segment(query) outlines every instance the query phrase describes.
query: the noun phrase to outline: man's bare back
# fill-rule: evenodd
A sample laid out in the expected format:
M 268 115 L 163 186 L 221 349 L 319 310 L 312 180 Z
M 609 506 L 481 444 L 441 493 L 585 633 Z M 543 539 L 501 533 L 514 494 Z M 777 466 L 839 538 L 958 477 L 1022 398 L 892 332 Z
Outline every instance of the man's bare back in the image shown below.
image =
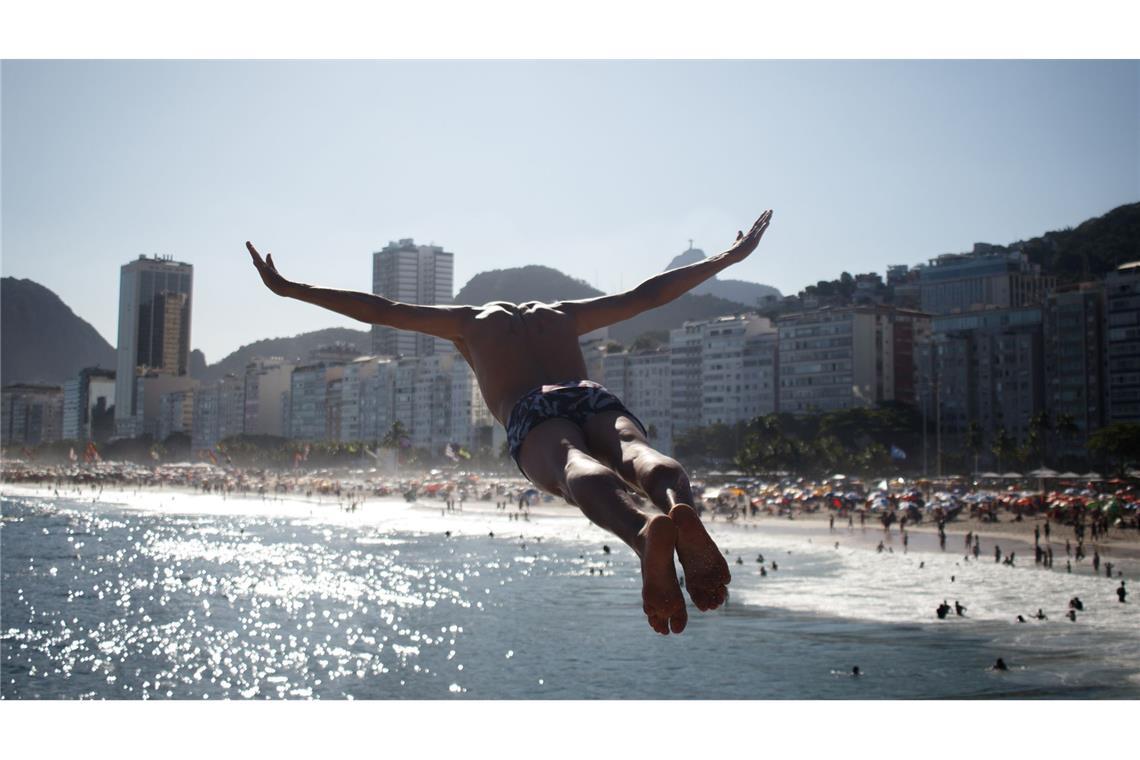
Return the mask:
M 506 425 L 511 409 L 524 393 L 540 385 L 588 377 L 579 344 L 575 322 L 559 303 L 528 302 L 518 305 L 507 302 L 492 302 L 478 308 L 470 318 L 466 319 L 454 344 L 472 368 L 489 409 L 502 424 Z
M 372 294 L 313 287 L 284 279 L 269 254 L 264 261 L 251 243 L 246 246 L 265 285 L 276 294 L 312 303 L 370 324 L 381 324 L 450 340 L 472 368 L 488 407 L 516 442 L 511 452 L 526 476 L 549 493 L 559 495 L 580 508 L 591 521 L 620 537 L 641 559 L 643 579 L 643 609 L 652 628 L 662 634 L 681 632 L 687 623 L 687 614 L 674 567 L 674 553 L 683 567 L 690 598 L 700 610 L 716 609 L 727 599 L 728 565 L 698 518 L 687 476 L 678 462 L 652 448 L 637 420 L 612 394 L 589 380 L 578 337 L 669 302 L 728 266 L 744 259 L 755 249 L 769 223 L 772 211 L 765 211 L 746 235 L 740 231 L 733 246 L 716 256 L 654 276 L 629 291 L 588 299 L 553 302 L 493 302 L 478 306 L 428 306 L 400 303 Z M 561 414 L 554 403 L 566 394 L 584 394 L 586 413 Z M 647 514 L 635 494 L 643 496 L 662 513 Z M 521 421 L 512 419 L 512 412 L 522 410 Z M 584 407 L 571 398 L 575 410 Z

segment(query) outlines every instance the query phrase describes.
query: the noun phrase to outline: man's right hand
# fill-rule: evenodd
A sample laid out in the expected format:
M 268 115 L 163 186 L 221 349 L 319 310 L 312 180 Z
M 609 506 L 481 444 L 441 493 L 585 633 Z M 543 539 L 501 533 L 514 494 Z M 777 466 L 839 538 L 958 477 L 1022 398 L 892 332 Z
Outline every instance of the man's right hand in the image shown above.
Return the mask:
M 754 251 L 768 226 L 772 215 L 772 209 L 764 211 L 746 235 L 740 230 L 734 243 L 723 255 L 733 263 L 737 263 L 743 260 Z
M 281 296 L 287 296 L 295 285 L 281 276 L 277 270 L 270 253 L 264 261 L 251 242 L 247 241 L 246 245 L 255 266 L 265 285 L 274 293 Z

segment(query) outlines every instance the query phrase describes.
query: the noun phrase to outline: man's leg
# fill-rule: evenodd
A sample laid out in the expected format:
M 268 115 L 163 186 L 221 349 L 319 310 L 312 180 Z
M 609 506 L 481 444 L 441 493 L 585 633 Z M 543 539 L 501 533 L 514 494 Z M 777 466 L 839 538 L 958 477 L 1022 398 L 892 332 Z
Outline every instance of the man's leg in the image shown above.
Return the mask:
M 702 611 L 718 608 L 727 598 L 727 585 L 731 579 L 727 562 L 701 523 L 693 507 L 693 496 L 687 474 L 678 462 L 652 448 L 636 424 L 625 414 L 612 411 L 597 414 L 589 418 L 583 427 L 591 454 L 618 473 L 625 482 L 644 493 L 658 509 L 669 514 L 678 530 L 677 553 L 685 572 L 686 587 L 694 604 Z
M 519 455 L 520 465 L 529 478 L 542 489 L 562 497 L 580 509 L 594 523 L 616 535 L 634 550 L 641 560 L 643 579 L 643 609 L 652 628 L 661 634 L 680 633 L 687 623 L 687 613 L 675 570 L 673 556 L 678 533 L 673 521 L 665 515 L 649 515 L 641 511 L 619 476 L 587 453 L 586 439 L 581 429 L 568 420 L 555 418 L 546 421 L 532 429 L 524 439 Z

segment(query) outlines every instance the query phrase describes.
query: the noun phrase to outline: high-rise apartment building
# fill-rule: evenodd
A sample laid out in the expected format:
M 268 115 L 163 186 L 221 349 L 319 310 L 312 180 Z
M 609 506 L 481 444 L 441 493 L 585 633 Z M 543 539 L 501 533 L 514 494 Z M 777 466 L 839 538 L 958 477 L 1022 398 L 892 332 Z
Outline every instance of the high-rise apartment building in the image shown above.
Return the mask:
M 886 401 L 912 401 L 915 393 L 915 340 L 929 330 L 929 317 L 923 313 L 881 305 L 821 309 L 785 315 L 777 319 L 779 334 L 778 361 L 778 411 L 796 413 L 823 412 L 860 407 L 871 407 Z
M 282 436 L 284 432 L 285 409 L 289 395 L 293 365 L 280 358 L 257 358 L 247 366 L 244 375 L 244 432 L 250 434 Z
M 373 293 L 400 302 L 425 305 L 447 305 L 452 303 L 454 254 L 433 245 L 417 245 L 412 238 L 390 242 L 383 250 L 373 253 Z M 372 329 L 372 350 L 374 354 L 396 357 L 403 356 L 422 356 L 453 351 L 453 345 L 448 341 L 430 336 L 376 324 Z
M 1127 422 L 1140 422 L 1140 260 L 1120 266 L 1117 270 L 1108 274 L 1105 279 L 1105 345 L 1107 404 L 1106 423 Z
M 14 384 L 3 387 L 0 408 L 0 442 L 4 445 L 33 445 L 61 440 L 63 412 L 63 392 L 60 387 L 28 384 Z
M 1030 262 L 1026 255 L 1018 251 L 1009 251 L 979 242 L 970 253 L 941 255 L 930 261 L 928 266 L 919 268 L 919 283 L 921 311 L 931 314 L 942 314 L 967 311 L 978 308 L 1015 308 L 1040 304 L 1056 283 L 1056 277 L 1042 274 L 1039 266 Z
M 187 375 L 189 368 L 192 286 L 193 266 L 169 258 L 141 256 L 136 260 L 122 266 L 120 277 L 116 386 L 115 391 L 115 435 L 122 437 L 132 437 L 144 433 L 143 410 L 139 402 L 137 377 L 141 374 Z
M 1082 456 L 1086 448 L 1088 435 L 1103 425 L 1105 416 L 1104 403 L 1104 290 L 1102 282 L 1088 282 L 1051 293 L 1043 307 L 1044 340 L 1045 406 L 1055 431 L 1053 453 Z
M 718 318 L 702 324 L 700 407 L 701 424 L 705 426 L 717 423 L 731 424 L 774 412 L 776 408 L 776 377 L 773 371 L 775 367 L 776 332 L 768 318 L 751 315 Z
M 987 441 L 1000 429 L 1016 440 L 1025 441 L 1029 434 L 1029 423 L 1032 416 L 1045 408 L 1044 389 L 1042 307 L 1025 307 L 1017 309 L 990 309 L 961 314 L 936 316 L 932 319 L 931 336 L 919 346 L 918 394 L 920 407 L 942 434 L 965 435 L 971 422 L 977 422 Z
M 81 370 L 78 376 L 64 383 L 63 420 L 62 439 L 83 441 L 92 440 L 99 442 L 108 439 L 113 432 L 113 411 L 115 388 L 115 371 L 92 367 Z

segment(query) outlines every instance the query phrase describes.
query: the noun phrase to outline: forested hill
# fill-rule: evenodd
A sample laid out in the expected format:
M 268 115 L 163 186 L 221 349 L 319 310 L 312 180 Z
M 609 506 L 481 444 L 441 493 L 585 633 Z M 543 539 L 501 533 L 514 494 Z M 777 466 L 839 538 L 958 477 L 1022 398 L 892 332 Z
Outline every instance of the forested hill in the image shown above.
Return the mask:
M 1076 227 L 1046 233 L 1038 237 L 1010 244 L 1007 249 L 1024 251 L 1032 262 L 1040 264 L 1046 273 L 1056 275 L 1060 283 L 1068 283 L 1088 279 L 1099 279 L 1122 264 L 1140 259 L 1140 202 L 1117 207 L 1102 216 L 1087 220 Z

